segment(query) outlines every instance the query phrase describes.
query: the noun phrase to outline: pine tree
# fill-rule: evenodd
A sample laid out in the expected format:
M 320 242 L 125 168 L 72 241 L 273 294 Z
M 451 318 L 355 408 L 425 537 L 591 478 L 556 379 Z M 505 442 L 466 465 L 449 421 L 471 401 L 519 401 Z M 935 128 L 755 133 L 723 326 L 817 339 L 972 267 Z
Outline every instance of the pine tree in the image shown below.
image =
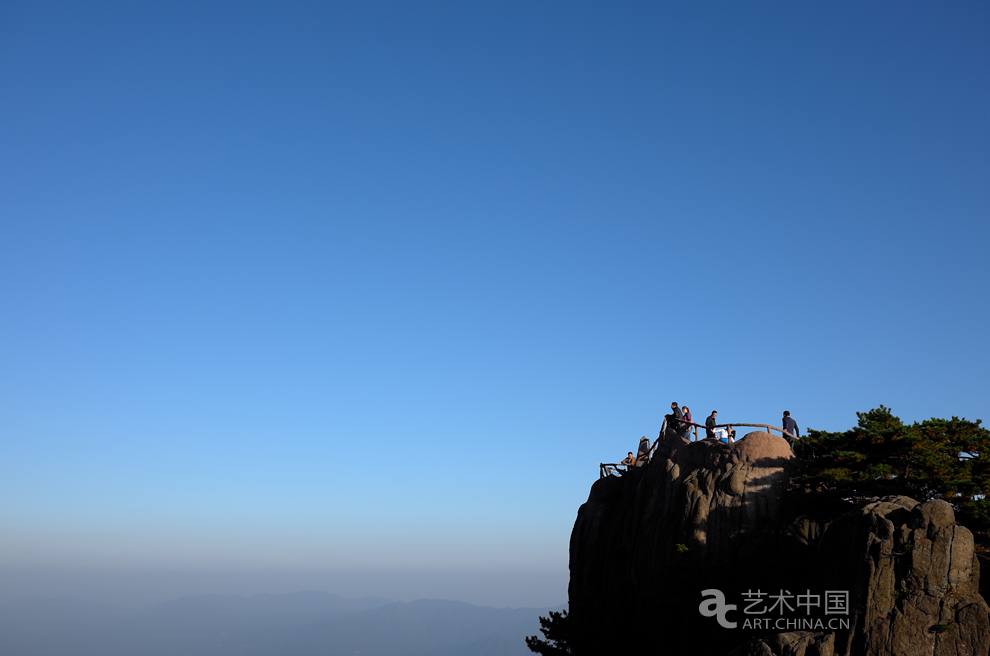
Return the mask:
M 982 542 L 990 543 L 990 431 L 982 427 L 980 420 L 970 421 L 954 417 L 950 419 L 932 419 L 907 425 L 882 405 L 865 413 L 857 413 L 858 426 L 844 432 L 808 431 L 808 436 L 797 444 L 797 453 L 806 462 L 802 471 L 793 481 L 795 491 L 804 493 L 802 500 L 810 510 L 833 514 L 860 498 L 890 495 L 906 495 L 923 501 L 938 498 L 945 500 L 954 506 L 959 521 L 977 533 Z
M 530 650 L 543 656 L 560 656 L 572 653 L 569 642 L 571 638 L 571 624 L 566 610 L 559 612 L 549 611 L 549 617 L 540 617 L 540 631 L 545 639 L 534 636 L 526 637 L 525 641 Z

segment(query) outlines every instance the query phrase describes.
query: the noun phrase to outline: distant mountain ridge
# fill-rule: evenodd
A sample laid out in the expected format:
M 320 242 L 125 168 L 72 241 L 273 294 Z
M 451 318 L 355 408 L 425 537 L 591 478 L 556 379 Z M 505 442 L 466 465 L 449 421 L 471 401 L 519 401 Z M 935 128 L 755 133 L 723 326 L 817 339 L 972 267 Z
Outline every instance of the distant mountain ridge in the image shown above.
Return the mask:
M 282 595 L 259 595 L 249 598 L 213 595 L 186 596 L 133 612 L 73 599 L 18 599 L 0 603 L 0 653 L 12 656 L 265 656 L 348 656 L 359 653 L 363 656 L 520 656 L 530 654 L 522 638 L 538 632 L 538 617 L 549 608 L 496 609 L 452 601 L 431 600 L 397 603 L 381 598 L 347 599 L 323 592 L 308 591 Z

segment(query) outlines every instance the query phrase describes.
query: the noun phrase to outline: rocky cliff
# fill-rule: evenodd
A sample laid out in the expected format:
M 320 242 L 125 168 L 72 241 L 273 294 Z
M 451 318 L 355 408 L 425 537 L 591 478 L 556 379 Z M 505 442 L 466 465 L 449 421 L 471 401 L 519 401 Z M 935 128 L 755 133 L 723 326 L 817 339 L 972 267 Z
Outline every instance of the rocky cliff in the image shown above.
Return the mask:
M 570 548 L 570 611 L 577 653 L 684 654 L 754 656 L 987 654 L 990 649 L 990 613 L 979 592 L 979 568 L 969 530 L 955 524 L 951 506 L 942 500 L 920 504 L 903 496 L 865 502 L 857 510 L 831 521 L 801 517 L 786 495 L 787 483 L 798 464 L 784 439 L 756 431 L 732 445 L 705 441 L 691 443 L 673 435 L 663 439 L 648 467 L 596 481 L 575 522 Z M 726 604 L 721 615 L 704 616 L 698 607 L 716 590 Z M 784 598 L 772 609 L 774 595 Z

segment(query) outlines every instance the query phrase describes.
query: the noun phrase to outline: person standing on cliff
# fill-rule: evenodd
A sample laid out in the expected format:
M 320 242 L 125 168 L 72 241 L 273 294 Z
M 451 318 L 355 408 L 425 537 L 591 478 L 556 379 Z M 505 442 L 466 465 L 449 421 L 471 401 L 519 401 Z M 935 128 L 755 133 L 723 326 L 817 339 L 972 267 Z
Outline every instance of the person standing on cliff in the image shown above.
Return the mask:
M 665 415 L 667 430 L 673 433 L 680 433 L 683 425 L 683 414 L 677 402 L 675 401 L 671 403 L 671 414 Z
M 783 413 L 782 422 L 782 428 L 796 438 L 800 437 L 799 432 L 799 428 L 795 420 L 790 415 L 789 411 L 785 410 Z M 793 447 L 794 439 L 784 437 Z
M 717 439 L 715 434 L 714 429 L 717 423 L 717 411 L 713 410 L 711 414 L 707 417 L 705 423 L 706 429 L 706 439 Z
M 684 425 L 681 436 L 689 441 L 691 440 L 691 432 L 693 425 L 693 417 L 688 407 L 684 405 L 682 409 L 684 420 Z

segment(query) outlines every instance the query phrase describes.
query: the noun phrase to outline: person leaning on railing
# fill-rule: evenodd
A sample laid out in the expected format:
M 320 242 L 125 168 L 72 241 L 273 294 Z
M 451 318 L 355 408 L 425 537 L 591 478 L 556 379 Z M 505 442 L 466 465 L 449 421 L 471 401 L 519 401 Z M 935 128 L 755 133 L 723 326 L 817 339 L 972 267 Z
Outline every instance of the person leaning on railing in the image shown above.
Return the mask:
M 783 430 L 793 436 L 793 438 L 789 438 L 785 434 L 784 437 L 793 449 L 796 439 L 800 437 L 799 432 L 799 428 L 795 420 L 790 416 L 790 412 L 785 410 L 783 413 L 782 422 Z

